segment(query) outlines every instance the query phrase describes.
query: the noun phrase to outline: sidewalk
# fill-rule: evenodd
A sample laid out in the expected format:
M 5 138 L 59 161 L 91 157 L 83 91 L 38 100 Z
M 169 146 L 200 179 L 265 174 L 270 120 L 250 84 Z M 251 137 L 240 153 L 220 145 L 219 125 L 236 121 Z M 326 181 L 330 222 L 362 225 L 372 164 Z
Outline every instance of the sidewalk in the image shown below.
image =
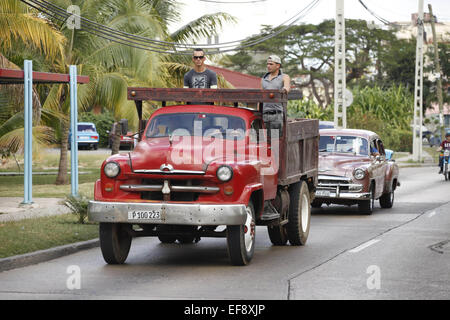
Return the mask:
M 14 221 L 19 220 L 32 218 L 70 213 L 70 209 L 62 204 L 63 198 L 33 198 L 33 204 L 22 204 L 24 198 L 18 197 L 0 197 L 0 222 Z
M 413 162 L 413 156 L 412 154 L 399 158 L 395 160 L 399 167 L 416 166 L 437 166 L 437 164 L 434 160 L 431 155 L 424 150 L 422 151 L 423 163 Z

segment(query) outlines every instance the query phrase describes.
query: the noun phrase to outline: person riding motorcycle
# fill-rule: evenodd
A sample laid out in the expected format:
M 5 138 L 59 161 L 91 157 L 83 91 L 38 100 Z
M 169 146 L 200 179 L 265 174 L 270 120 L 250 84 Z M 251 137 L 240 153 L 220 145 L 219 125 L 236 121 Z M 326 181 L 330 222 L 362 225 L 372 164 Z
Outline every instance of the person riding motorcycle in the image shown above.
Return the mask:
M 443 172 L 444 158 L 443 151 L 448 150 L 450 150 L 450 132 L 447 132 L 445 136 L 446 139 L 443 141 L 438 149 L 438 151 L 442 151 L 440 155 L 439 156 L 439 165 L 440 169 L 439 174 L 442 174 Z

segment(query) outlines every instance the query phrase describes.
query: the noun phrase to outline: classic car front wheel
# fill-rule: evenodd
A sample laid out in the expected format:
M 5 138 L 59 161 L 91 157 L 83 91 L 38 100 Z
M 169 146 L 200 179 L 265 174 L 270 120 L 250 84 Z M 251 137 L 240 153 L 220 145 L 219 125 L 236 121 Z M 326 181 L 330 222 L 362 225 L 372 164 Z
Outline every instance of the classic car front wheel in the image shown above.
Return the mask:
M 371 196 L 369 200 L 363 200 L 358 203 L 358 209 L 362 214 L 371 215 L 373 211 L 375 198 L 375 193 L 374 195 L 375 189 L 373 184 L 371 184 L 369 192 L 370 192 Z
M 132 237 L 128 231 L 128 229 L 132 229 L 130 224 L 111 223 L 100 223 L 99 228 L 99 235 L 101 251 L 104 259 L 108 264 L 123 264 L 127 258 L 130 248 L 132 240 Z
M 286 226 L 288 238 L 291 245 L 305 245 L 309 234 L 311 212 L 310 193 L 307 184 L 303 181 L 294 184 L 289 188 L 290 202 L 288 219 L 289 221 Z
M 394 201 L 394 193 L 395 185 L 393 184 L 397 183 L 394 180 L 392 187 L 391 192 L 383 194 L 379 199 L 380 205 L 383 208 L 392 208 Z
M 255 247 L 255 212 L 254 207 L 251 201 L 246 208 L 246 221 L 244 225 L 237 225 L 227 226 L 226 232 L 228 249 L 230 260 L 233 265 L 247 265 L 251 260 L 253 256 Z

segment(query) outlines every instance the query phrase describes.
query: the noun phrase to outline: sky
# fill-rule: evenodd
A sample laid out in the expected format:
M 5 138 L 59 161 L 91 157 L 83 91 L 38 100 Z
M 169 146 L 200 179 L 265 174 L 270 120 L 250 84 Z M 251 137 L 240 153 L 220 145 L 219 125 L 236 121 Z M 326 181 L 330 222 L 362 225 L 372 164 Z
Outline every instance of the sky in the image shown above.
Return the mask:
M 295 15 L 313 1 L 311 0 L 188 0 L 178 0 L 183 4 L 181 7 L 182 19 L 170 27 L 172 31 L 205 14 L 217 12 L 227 12 L 239 20 L 235 25 L 229 24 L 225 25 L 220 35 L 219 42 L 222 43 L 228 41 L 240 40 L 259 32 L 263 24 L 278 26 Z M 411 20 L 411 14 L 418 11 L 419 0 L 363 0 L 367 7 L 378 15 L 391 22 L 405 22 Z M 335 19 L 335 0 L 321 0 L 300 22 L 317 24 L 326 19 Z M 362 19 L 381 24 L 356 0 L 345 0 L 344 6 L 345 18 Z M 437 16 L 438 20 L 450 22 L 450 0 L 424 0 L 424 12 L 428 12 L 428 4 L 432 5 L 433 13 Z

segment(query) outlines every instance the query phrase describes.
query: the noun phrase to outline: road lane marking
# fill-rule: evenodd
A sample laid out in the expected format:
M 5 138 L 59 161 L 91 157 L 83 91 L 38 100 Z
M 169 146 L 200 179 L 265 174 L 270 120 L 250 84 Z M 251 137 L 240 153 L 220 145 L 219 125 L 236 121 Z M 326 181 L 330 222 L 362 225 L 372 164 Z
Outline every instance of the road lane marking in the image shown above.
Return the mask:
M 373 239 L 349 251 L 351 253 L 355 253 L 359 252 L 372 245 L 380 241 L 380 239 Z
M 429 218 L 433 217 L 436 213 L 436 211 L 434 210 L 432 211 L 428 214 L 428 218 Z

